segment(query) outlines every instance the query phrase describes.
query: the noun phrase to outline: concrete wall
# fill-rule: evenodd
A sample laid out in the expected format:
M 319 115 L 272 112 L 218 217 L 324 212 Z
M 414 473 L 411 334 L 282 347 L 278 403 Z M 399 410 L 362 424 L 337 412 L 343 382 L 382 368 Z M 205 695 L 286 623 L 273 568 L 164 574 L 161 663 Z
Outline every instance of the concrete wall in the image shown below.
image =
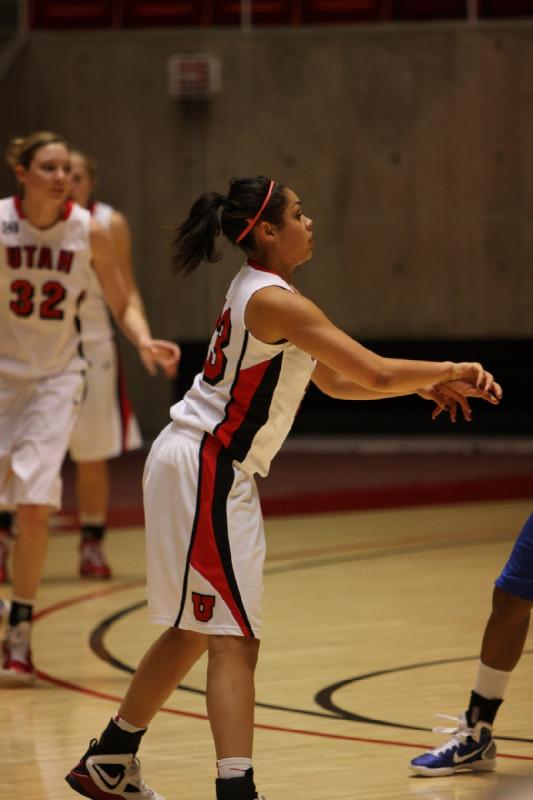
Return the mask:
M 94 154 L 101 164 L 101 197 L 125 211 L 133 227 L 136 270 L 155 335 L 183 339 L 207 338 L 240 255 L 227 245 L 222 264 L 203 267 L 187 280 L 169 278 L 167 263 L 168 226 L 180 220 L 203 189 L 225 190 L 229 176 L 265 173 L 285 182 L 300 194 L 306 213 L 315 219 L 316 256 L 298 275 L 298 284 L 342 326 L 360 338 L 532 337 L 533 333 L 533 293 L 530 288 L 533 262 L 533 23 L 470 26 L 463 24 L 306 29 L 262 29 L 246 35 L 233 30 L 33 34 L 1 84 L 0 140 L 41 127 L 59 130 L 78 146 Z M 183 106 L 166 96 L 166 60 L 173 53 L 212 52 L 223 60 L 223 94 L 210 104 Z M 166 418 L 169 391 L 161 378 L 149 390 L 131 349 L 125 351 L 132 391 L 145 430 L 152 434 Z M 15 188 L 6 166 L 0 168 L 0 192 L 8 194 Z

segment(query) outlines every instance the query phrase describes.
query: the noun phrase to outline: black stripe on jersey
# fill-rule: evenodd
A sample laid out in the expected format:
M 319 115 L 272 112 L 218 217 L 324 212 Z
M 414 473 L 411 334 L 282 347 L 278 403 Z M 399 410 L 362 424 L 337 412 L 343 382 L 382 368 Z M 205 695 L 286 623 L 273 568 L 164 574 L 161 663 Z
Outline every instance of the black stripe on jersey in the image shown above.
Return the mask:
M 195 512 L 194 517 L 191 534 L 191 538 L 187 556 L 184 574 L 182 595 L 178 614 L 173 626 L 178 628 L 184 610 L 187 594 L 189 572 L 192 550 L 194 545 L 197 529 L 198 519 L 200 511 L 200 504 L 203 474 L 203 451 L 209 434 L 205 433 L 200 444 L 199 455 L 199 460 L 197 484 L 197 492 Z
M 85 292 L 81 292 L 77 299 L 76 304 L 76 313 L 74 319 L 74 323 L 76 331 L 78 335 L 78 354 L 81 358 L 85 358 L 82 336 L 82 326 L 81 319 L 79 314 L 80 306 L 85 296 Z
M 234 379 L 230 391 L 230 395 L 224 411 L 224 415 L 220 422 L 219 421 L 213 430 L 213 435 L 216 435 L 217 430 L 225 423 L 228 417 L 231 406 L 234 401 L 234 388 L 240 375 L 240 368 L 246 352 L 249 335 L 248 331 L 245 331 L 243 343 L 237 364 Z
M 252 445 L 255 436 L 260 428 L 267 422 L 273 395 L 278 382 L 283 360 L 283 352 L 272 358 L 261 381 L 254 394 L 245 417 L 233 435 L 228 450 L 232 458 L 240 462 L 244 461 Z
M 227 513 L 227 500 L 235 477 L 232 463 L 225 450 L 221 449 L 218 454 L 216 467 L 211 515 L 215 540 L 226 580 L 232 596 L 241 614 L 247 629 L 247 635 L 251 638 L 255 638 L 243 604 L 240 592 L 233 568 L 228 532 Z

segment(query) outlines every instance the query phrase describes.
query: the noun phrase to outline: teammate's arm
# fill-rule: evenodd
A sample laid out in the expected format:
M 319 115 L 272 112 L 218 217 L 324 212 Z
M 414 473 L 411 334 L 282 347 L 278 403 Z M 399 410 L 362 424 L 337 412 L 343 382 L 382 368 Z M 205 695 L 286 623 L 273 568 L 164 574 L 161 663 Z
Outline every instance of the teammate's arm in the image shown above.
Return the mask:
M 132 265 L 131 246 L 131 235 L 128 223 L 124 215 L 114 209 L 110 221 L 110 232 L 113 243 L 127 291 L 133 303 L 146 318 L 146 312 L 134 274 Z
M 484 390 L 489 390 L 492 377 L 477 363 L 434 362 L 385 358 L 364 347 L 334 325 L 314 303 L 300 295 L 275 286 L 268 286 L 257 291 L 250 299 L 246 307 L 245 320 L 246 326 L 254 336 L 262 341 L 272 343 L 281 339 L 286 339 L 347 380 L 373 392 L 388 394 L 402 394 L 417 391 L 418 387 L 459 379 Z
M 128 339 L 138 348 L 141 359 L 151 374 L 155 373 L 157 366 L 161 367 L 167 376 L 174 374 L 180 353 L 179 348 L 172 342 L 152 339 L 146 318 L 136 305 L 128 291 L 122 272 L 117 263 L 111 235 L 98 224 L 95 220 L 91 220 L 90 239 L 93 260 L 92 265 L 97 275 L 106 301 L 117 323 Z

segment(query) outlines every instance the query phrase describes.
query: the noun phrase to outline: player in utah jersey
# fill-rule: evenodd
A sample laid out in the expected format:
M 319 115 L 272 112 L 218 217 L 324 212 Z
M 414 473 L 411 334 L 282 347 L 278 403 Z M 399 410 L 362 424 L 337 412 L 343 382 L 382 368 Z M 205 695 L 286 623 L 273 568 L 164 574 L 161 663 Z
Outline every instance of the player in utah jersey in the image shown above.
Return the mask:
M 111 572 L 101 545 L 104 538 L 109 490 L 109 471 L 107 460 L 141 446 L 142 442 L 139 427 L 127 395 L 124 375 L 120 365 L 118 350 L 110 317 L 98 280 L 94 274 L 80 310 L 81 332 L 84 350 L 88 363 L 86 395 L 70 443 L 70 454 L 76 465 L 79 512 L 81 527 L 80 560 L 80 576 L 95 578 L 110 578 Z M 71 154 L 71 197 L 81 206 L 90 210 L 91 214 L 110 234 L 114 244 L 116 257 L 129 293 L 140 313 L 145 317 L 145 310 L 134 276 L 131 263 L 131 236 L 126 217 L 109 205 L 92 199 L 97 181 L 97 168 L 94 161 L 81 152 L 76 151 Z
M 240 246 L 248 258 L 229 287 L 202 370 L 181 402 L 171 408 L 171 421 L 152 446 L 145 469 L 144 490 L 147 536 L 148 597 L 150 620 L 167 628 L 144 656 L 116 716 L 66 777 L 72 788 L 89 798 L 132 797 L 126 782 L 139 763 L 135 756 L 142 736 L 156 712 L 204 651 L 208 650 L 207 707 L 217 755 L 218 777 L 215 782 L 216 800 L 252 800 L 259 797 L 253 780 L 252 751 L 254 705 L 254 674 L 261 633 L 261 607 L 264 534 L 254 474 L 267 475 L 271 461 L 283 443 L 310 380 L 329 395 L 347 399 L 378 399 L 418 391 L 454 412 L 456 401 L 469 413 L 464 395 L 473 394 L 497 404 L 501 389 L 479 364 L 386 359 L 368 350 L 333 325 L 321 311 L 293 287 L 293 270 L 311 258 L 313 247 L 312 221 L 303 214 L 301 202 L 292 190 L 264 177 L 231 180 L 228 196 L 212 193 L 200 196 L 176 234 L 175 265 L 178 271 L 190 272 L 202 261 L 217 261 L 215 238 L 221 231 L 229 241 Z M 140 783 L 138 800 L 160 797 Z
M 80 301 L 89 284 L 92 268 L 97 272 L 107 303 L 119 325 L 144 358 L 172 372 L 179 354 L 174 344 L 152 339 L 144 318 L 129 298 L 107 232 L 92 219 L 88 211 L 66 200 L 70 189 L 70 154 L 63 137 L 43 131 L 12 141 L 7 154 L 21 188 L 21 196 L 0 199 L 0 509 L 17 512 L 17 531 L 13 562 L 13 592 L 2 649 L 1 681 L 31 681 L 34 676 L 30 644 L 31 618 L 46 553 L 49 511 L 60 506 L 60 470 L 83 395 L 86 364 L 80 346 L 78 315 Z
M 110 579 L 111 571 L 102 546 L 104 538 L 110 485 L 107 460 L 127 451 L 140 447 L 142 442 L 139 427 L 129 401 L 110 314 L 95 272 L 91 271 L 88 287 L 80 305 L 79 315 L 84 354 L 87 364 L 84 398 L 73 431 L 69 448 L 71 458 L 76 463 L 76 481 L 81 529 L 79 573 L 82 578 Z M 127 289 L 141 314 L 146 318 L 144 307 L 134 277 L 131 265 L 131 238 L 128 224 L 124 216 L 109 205 L 91 200 L 96 184 L 96 164 L 92 159 L 78 151 L 71 151 L 71 183 L 70 198 L 83 208 L 88 208 L 93 218 L 108 231 L 113 241 L 117 262 L 120 266 Z M 15 530 L 14 517 L 8 512 L 0 512 L 0 583 L 8 582 L 8 556 Z

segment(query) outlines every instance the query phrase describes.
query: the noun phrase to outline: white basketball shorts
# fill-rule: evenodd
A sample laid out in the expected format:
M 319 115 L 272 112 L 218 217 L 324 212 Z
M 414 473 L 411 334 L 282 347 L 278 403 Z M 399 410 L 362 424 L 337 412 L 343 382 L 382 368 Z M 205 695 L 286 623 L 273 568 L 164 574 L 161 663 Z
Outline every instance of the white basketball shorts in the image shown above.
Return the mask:
M 265 543 L 263 523 L 255 480 L 232 463 L 218 440 L 210 435 L 184 428 L 173 422 L 166 427 L 153 444 L 146 463 L 143 482 L 146 531 L 148 602 L 150 621 L 207 634 L 241 636 L 260 638 Z
M 71 433 L 80 409 L 84 388 L 84 375 L 78 372 L 68 372 L 40 379 L 17 379 L 0 377 L 0 507 L 12 509 L 21 504 L 47 505 L 56 508 L 60 507 L 62 487 L 60 473 L 63 460 L 67 450 Z
M 124 452 L 138 448 L 142 443 L 139 427 L 128 398 L 115 340 L 106 340 L 83 344 L 84 354 L 88 361 L 87 388 L 81 411 L 73 431 L 69 449 L 71 457 L 74 461 L 93 461 L 106 460 L 117 456 Z

